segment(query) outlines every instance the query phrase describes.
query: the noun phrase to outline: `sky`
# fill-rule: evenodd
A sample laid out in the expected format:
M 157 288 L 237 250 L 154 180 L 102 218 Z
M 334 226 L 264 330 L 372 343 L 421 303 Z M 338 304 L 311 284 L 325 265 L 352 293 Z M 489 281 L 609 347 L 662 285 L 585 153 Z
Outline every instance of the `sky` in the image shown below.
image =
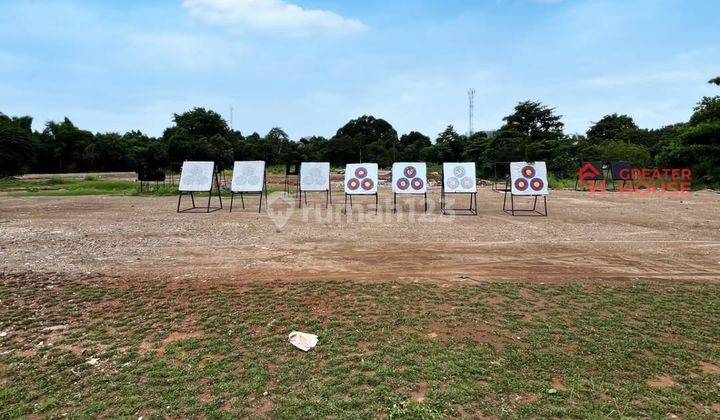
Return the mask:
M 199 106 L 213 109 L 229 121 L 244 134 L 264 133 L 279 126 L 294 139 L 314 135 L 331 136 L 349 120 L 367 114 L 388 120 L 400 134 L 415 130 L 433 138 L 451 123 L 460 133 L 468 130 L 468 88 L 475 88 L 475 130 L 496 130 L 519 101 L 536 100 L 557 109 L 569 133 L 584 133 L 593 122 L 612 112 L 631 115 L 641 127 L 656 128 L 687 120 L 699 98 L 720 93 L 708 80 L 720 75 L 720 1 L 714 0 L 390 0 L 1 0 L 0 5 L 0 112 L 12 116 L 33 115 L 35 129 L 41 130 L 46 121 L 68 117 L 79 127 L 97 132 L 140 130 L 156 137 L 172 124 L 173 115 Z

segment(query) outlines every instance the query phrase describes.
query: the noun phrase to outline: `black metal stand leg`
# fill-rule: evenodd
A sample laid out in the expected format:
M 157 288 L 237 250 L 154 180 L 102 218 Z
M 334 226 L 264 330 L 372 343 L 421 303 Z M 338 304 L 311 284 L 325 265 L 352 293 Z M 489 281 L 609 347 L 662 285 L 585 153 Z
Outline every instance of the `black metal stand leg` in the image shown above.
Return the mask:
M 475 213 L 477 215 L 479 212 L 477 202 L 477 193 L 475 193 L 474 196 Z
M 536 211 L 537 201 L 538 196 L 535 196 L 534 199 L 533 209 L 532 210 L 533 212 Z
M 212 196 L 212 191 L 209 191 L 208 194 L 207 212 L 208 213 L 210 213 L 210 207 Z
M 427 196 L 427 192 L 425 192 L 424 197 L 424 209 L 425 213 L 426 213 L 428 209 Z
M 378 206 L 379 200 L 378 193 L 376 193 L 375 196 L 375 212 L 376 216 L 378 212 Z
M 231 200 L 229 212 L 232 213 L 234 199 L 234 195 L 235 195 L 232 191 L 231 193 Z
M 347 215 L 347 207 L 348 195 L 346 192 L 344 200 L 344 211 Z
M 394 194 L 393 209 L 393 213 L 396 213 L 397 211 L 397 193 L 392 193 Z
M 191 199 L 192 201 L 192 205 L 194 209 L 196 207 L 194 199 L 194 195 L 191 191 L 190 193 Z
M 544 201 L 545 217 L 549 216 L 548 215 L 547 200 L 547 196 L 544 196 Z
M 183 192 L 179 192 L 177 208 L 177 213 L 181 212 L 180 211 L 181 199 L 183 194 L 181 193 Z
M 511 212 L 512 216 L 515 216 L 514 203 L 514 197 L 511 193 L 510 198 L 511 196 Z
M 242 192 L 240 193 L 241 201 L 241 202 L 243 210 L 245 209 L 244 201 L 244 197 Z

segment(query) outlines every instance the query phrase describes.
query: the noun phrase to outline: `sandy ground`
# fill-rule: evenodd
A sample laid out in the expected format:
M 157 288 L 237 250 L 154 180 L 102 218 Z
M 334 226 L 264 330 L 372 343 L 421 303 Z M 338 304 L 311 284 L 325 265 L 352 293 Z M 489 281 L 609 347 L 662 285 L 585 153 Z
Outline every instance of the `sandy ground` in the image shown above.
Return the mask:
M 372 199 L 356 200 L 352 214 L 342 214 L 342 194 L 336 191 L 331 211 L 324 210 L 324 197 L 311 194 L 309 206 L 301 210 L 278 194 L 270 197 L 271 211 L 257 214 L 257 197 L 246 200 L 254 209 L 229 213 L 226 209 L 212 214 L 176 214 L 174 197 L 0 197 L 0 270 L 10 274 L 31 271 L 128 277 L 170 277 L 180 279 L 243 281 L 286 279 L 326 279 L 478 282 L 483 281 L 572 282 L 581 281 L 720 282 L 720 194 L 709 192 L 659 197 L 612 194 L 602 197 L 574 191 L 552 191 L 548 201 L 550 217 L 511 217 L 502 213 L 502 195 L 483 187 L 479 194 L 479 217 L 440 216 L 438 190 L 429 194 L 431 209 L 426 215 L 419 211 L 421 202 L 404 200 L 405 208 L 395 216 L 392 212 L 392 197 L 386 188 L 380 196 L 381 208 L 377 217 L 371 207 L 363 210 L 361 204 Z

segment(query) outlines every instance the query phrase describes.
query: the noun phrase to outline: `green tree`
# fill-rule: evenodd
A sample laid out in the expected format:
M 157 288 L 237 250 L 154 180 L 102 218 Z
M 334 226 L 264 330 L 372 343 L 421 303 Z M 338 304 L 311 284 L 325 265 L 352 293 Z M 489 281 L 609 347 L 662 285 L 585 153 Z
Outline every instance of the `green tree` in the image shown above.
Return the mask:
M 552 158 L 543 152 L 549 149 L 545 143 L 560 140 L 564 138 L 563 130 L 564 126 L 559 115 L 555 115 L 555 109 L 546 106 L 538 102 L 526 101 L 518 104 L 515 108 L 515 112 L 504 118 L 505 123 L 490 141 L 487 155 L 488 161 L 502 162 L 522 160 L 532 161 Z
M 398 143 L 397 158 L 398 161 L 406 161 L 413 162 L 421 160 L 421 154 L 423 149 L 432 145 L 430 138 L 416 131 L 413 131 L 409 133 L 401 136 Z
M 164 131 L 163 140 L 167 145 L 169 159 L 173 162 L 179 163 L 185 160 L 209 160 L 214 161 L 223 169 L 227 169 L 231 164 L 234 153 L 234 148 L 229 138 L 233 136 L 225 120 L 216 112 L 202 108 L 195 108 L 190 111 L 180 114 L 174 114 L 174 126 L 168 128 Z
M 307 138 L 302 138 L 299 142 L 297 149 L 298 153 L 294 160 L 301 161 L 313 162 L 322 161 L 328 161 L 328 145 L 329 141 L 325 137 L 319 136 L 314 136 Z
M 590 127 L 587 132 L 587 140 L 591 143 L 598 143 L 616 141 L 621 141 L 630 142 L 633 136 L 637 134 L 639 128 L 631 117 L 627 115 L 619 115 L 615 113 L 605 116 Z
M 289 162 L 288 161 L 289 157 L 293 156 L 296 148 L 295 143 L 291 141 L 289 137 L 282 129 L 276 127 L 271 129 L 265 137 L 266 149 L 266 161 L 271 165 Z
M 32 121 L 32 117 L 15 117 L 11 118 L 0 112 L 0 177 L 19 175 L 31 168 L 34 160 L 34 153 L 31 127 Z
M 66 117 L 62 122 L 58 123 L 53 121 L 48 122 L 41 136 L 38 137 L 39 141 L 43 143 L 42 147 L 43 159 L 54 162 L 46 169 L 50 169 L 54 172 L 69 172 L 87 170 L 86 165 L 84 163 L 84 151 L 88 144 L 92 143 L 94 136 L 91 132 L 79 129 Z
M 397 159 L 398 139 L 397 132 L 387 121 L 370 116 L 366 115 L 350 121 L 338 130 L 336 134 L 329 142 L 329 159 L 335 164 L 344 164 L 354 162 L 376 162 L 382 167 L 387 167 Z

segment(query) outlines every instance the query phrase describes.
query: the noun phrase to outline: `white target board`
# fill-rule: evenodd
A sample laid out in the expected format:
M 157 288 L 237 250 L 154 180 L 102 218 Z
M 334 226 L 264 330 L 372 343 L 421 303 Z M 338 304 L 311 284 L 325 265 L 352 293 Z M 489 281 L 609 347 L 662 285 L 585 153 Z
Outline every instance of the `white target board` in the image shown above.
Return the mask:
M 548 188 L 546 162 L 513 162 L 510 164 L 511 186 L 511 191 L 513 195 L 549 195 Z
M 265 165 L 265 161 L 236 161 L 234 164 L 232 184 L 231 190 L 234 192 L 262 192 L 264 187 Z
M 214 162 L 202 161 L 185 161 L 182 167 L 179 187 L 179 191 L 184 192 L 198 192 L 211 191 L 214 171 Z
M 427 172 L 426 163 L 422 162 L 400 162 L 393 164 L 392 171 L 393 192 L 400 194 L 422 194 L 427 192 Z
M 363 164 L 347 164 L 345 172 L 345 193 L 354 195 L 369 194 L 373 194 L 377 193 L 378 175 L 378 165 L 375 163 L 365 163 Z
M 476 174 L 475 162 L 453 163 L 447 163 L 443 163 L 443 180 L 445 192 L 452 193 L 477 193 Z
M 330 188 L 330 164 L 327 162 L 302 162 L 300 170 L 300 189 L 303 191 L 328 191 Z

